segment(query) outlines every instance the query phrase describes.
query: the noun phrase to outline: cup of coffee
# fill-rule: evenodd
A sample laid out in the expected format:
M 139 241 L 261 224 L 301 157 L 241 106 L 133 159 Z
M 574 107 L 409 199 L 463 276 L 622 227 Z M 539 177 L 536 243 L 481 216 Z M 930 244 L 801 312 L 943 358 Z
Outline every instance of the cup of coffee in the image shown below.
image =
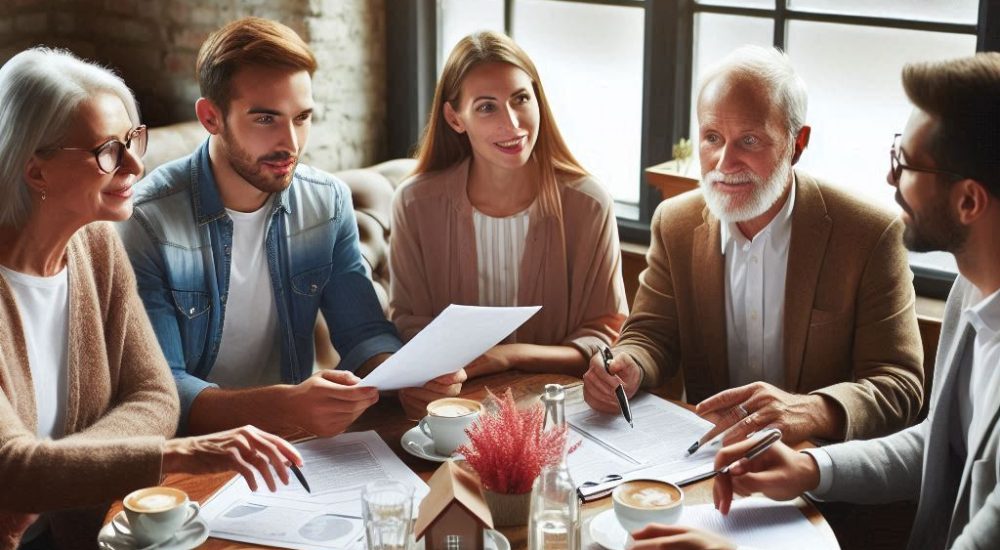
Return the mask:
M 187 494 L 180 490 L 169 487 L 157 486 L 137 490 L 127 495 L 123 501 L 124 511 L 129 523 L 129 530 L 140 547 L 162 542 L 170 538 L 181 528 L 192 522 L 197 516 L 200 510 L 198 503 L 190 501 Z
M 650 523 L 673 524 L 679 519 L 683 506 L 683 492 L 677 485 L 668 482 L 650 479 L 638 479 L 624 482 L 612 492 L 614 513 L 620 524 L 630 533 L 641 529 Z
M 480 403 L 471 399 L 457 398 L 442 398 L 427 404 L 427 416 L 419 422 L 419 426 L 422 432 L 434 442 L 435 452 L 443 456 L 450 456 L 456 448 L 469 441 L 465 431 L 479 416 L 483 409 Z

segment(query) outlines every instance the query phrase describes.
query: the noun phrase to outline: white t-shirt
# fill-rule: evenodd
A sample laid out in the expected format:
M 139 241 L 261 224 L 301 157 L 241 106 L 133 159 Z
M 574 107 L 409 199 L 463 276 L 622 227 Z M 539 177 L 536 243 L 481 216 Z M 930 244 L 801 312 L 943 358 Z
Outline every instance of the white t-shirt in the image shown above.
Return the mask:
M 4 277 L 12 289 L 23 327 L 36 404 L 37 422 L 36 435 L 40 438 L 57 439 L 63 435 L 68 395 L 68 371 L 67 358 L 69 302 L 68 297 L 68 270 L 64 269 L 52 277 L 41 277 L 24 274 L 0 266 L 0 276 Z
M 226 301 L 220 350 L 207 380 L 225 388 L 242 388 L 275 384 L 281 381 L 280 374 L 277 315 L 267 260 L 265 245 L 266 232 L 272 209 L 270 200 L 255 212 L 245 213 L 226 209 L 233 223 L 233 240 L 230 265 L 229 292 Z

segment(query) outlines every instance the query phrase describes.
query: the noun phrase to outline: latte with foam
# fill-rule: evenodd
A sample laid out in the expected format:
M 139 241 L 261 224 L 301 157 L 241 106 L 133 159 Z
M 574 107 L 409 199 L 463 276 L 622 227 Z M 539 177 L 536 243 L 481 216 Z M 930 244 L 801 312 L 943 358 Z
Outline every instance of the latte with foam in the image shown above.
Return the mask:
M 481 407 L 480 403 L 469 399 L 453 398 L 438 399 L 427 406 L 428 414 L 433 416 L 454 418 L 481 412 Z
M 655 481 L 634 481 L 624 483 L 623 488 L 618 494 L 618 498 L 624 503 L 632 506 L 645 509 L 664 508 L 672 506 L 680 500 L 680 496 L 673 486 Z
M 167 487 L 153 487 L 144 490 L 138 491 L 132 494 L 123 502 L 124 506 L 136 512 L 145 513 L 155 513 L 169 510 L 178 506 L 186 502 L 187 498 L 186 494 L 178 490 Z

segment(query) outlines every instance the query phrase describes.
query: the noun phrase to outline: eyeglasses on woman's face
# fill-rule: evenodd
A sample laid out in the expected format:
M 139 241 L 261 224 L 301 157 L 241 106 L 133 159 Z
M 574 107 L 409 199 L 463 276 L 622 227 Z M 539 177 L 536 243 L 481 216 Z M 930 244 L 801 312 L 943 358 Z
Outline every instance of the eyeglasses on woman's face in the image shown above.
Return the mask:
M 93 149 L 70 147 L 53 147 L 51 150 L 86 151 L 94 155 L 99 169 L 104 173 L 108 174 L 117 170 L 122 164 L 125 151 L 128 150 L 141 159 L 146 152 L 148 140 L 148 134 L 146 125 L 141 125 L 128 132 L 124 142 L 116 138 L 107 141 Z

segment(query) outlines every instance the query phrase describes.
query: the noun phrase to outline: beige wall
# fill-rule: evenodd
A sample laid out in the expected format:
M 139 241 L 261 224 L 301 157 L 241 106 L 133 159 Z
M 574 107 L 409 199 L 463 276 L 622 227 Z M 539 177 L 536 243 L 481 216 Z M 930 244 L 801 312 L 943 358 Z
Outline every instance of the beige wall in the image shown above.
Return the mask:
M 223 24 L 241 16 L 254 15 L 278 20 L 294 29 L 312 46 L 320 65 L 314 81 L 314 94 L 318 106 L 307 158 L 323 155 L 325 166 L 341 169 L 368 165 L 384 158 L 386 135 L 385 103 L 386 71 L 384 0 L 0 0 L 0 64 L 24 48 L 40 44 L 67 48 L 85 58 L 97 60 L 117 70 L 136 93 L 145 122 L 153 126 L 194 119 L 193 104 L 199 95 L 194 69 L 196 54 L 207 35 Z

